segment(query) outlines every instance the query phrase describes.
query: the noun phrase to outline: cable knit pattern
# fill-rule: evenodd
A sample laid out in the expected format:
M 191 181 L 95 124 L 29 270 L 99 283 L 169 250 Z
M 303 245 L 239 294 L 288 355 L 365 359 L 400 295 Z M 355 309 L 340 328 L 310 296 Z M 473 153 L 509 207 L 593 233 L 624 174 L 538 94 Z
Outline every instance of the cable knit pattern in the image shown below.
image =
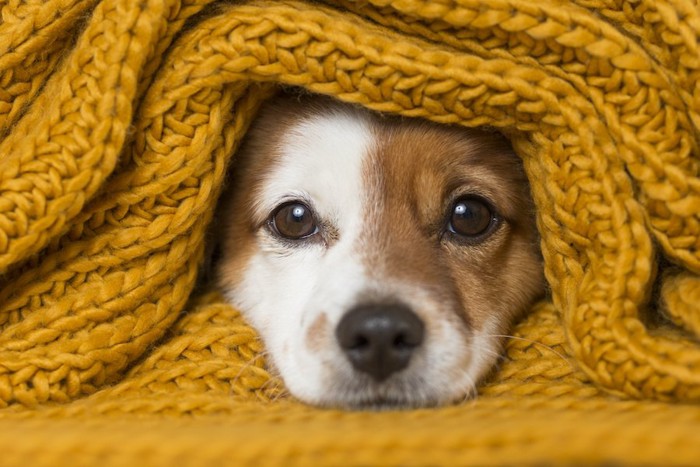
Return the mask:
M 211 0 L 0 0 L 0 418 L 2 463 L 45 465 L 69 455 L 76 462 L 171 464 L 175 462 L 368 464 L 601 462 L 694 463 L 700 458 L 700 265 L 700 7 L 696 0 L 363 0 L 218 2 Z M 258 107 L 281 84 L 300 86 L 376 110 L 460 125 L 497 127 L 510 136 L 531 180 L 551 298 L 536 305 L 507 342 L 505 361 L 481 389 L 478 399 L 442 409 L 381 413 L 349 413 L 305 407 L 289 399 L 281 382 L 266 371 L 263 346 L 254 332 L 216 292 L 194 290 L 209 223 L 231 159 Z

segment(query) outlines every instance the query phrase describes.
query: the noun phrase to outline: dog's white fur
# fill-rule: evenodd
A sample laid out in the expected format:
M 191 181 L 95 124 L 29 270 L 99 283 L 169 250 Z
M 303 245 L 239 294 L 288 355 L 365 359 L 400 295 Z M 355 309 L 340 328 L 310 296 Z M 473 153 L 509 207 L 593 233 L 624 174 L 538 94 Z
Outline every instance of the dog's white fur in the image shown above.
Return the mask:
M 500 350 L 501 339 L 490 336 L 504 332 L 502 314 L 483 319 L 479 326 L 468 327 L 456 315 L 454 302 L 444 300 L 429 287 L 405 277 L 396 277 L 373 269 L 358 251 L 365 241 L 368 228 L 382 228 L 381 219 L 368 219 L 368 213 L 377 212 L 377 186 L 371 187 L 366 173 L 369 159 L 377 155 L 377 117 L 368 112 L 342 106 L 315 104 L 319 109 L 285 116 L 285 124 L 275 131 L 273 148 L 278 153 L 261 167 L 244 169 L 240 177 L 245 177 L 256 171 L 257 181 L 246 186 L 253 192 L 250 205 L 244 205 L 243 198 L 234 196 L 221 215 L 225 220 L 237 212 L 249 228 L 238 228 L 239 235 L 249 235 L 247 253 L 237 252 L 237 240 L 229 238 L 222 257 L 218 283 L 224 288 L 227 299 L 242 310 L 249 321 L 260 333 L 277 369 L 291 393 L 300 399 L 316 405 L 353 407 L 384 406 L 421 406 L 447 403 L 474 394 L 476 384 L 492 367 Z M 380 383 L 355 370 L 336 341 L 334 330 L 346 311 L 369 297 L 376 301 L 399 299 L 414 311 L 425 324 L 425 343 L 413 354 L 409 366 Z M 280 240 L 264 224 L 278 205 L 291 200 L 303 200 L 333 232 L 316 241 L 295 245 Z M 262 157 L 249 148 L 246 157 Z M 538 285 L 527 289 L 531 296 L 535 296 Z M 245 259 L 231 260 L 237 254 L 245 255 Z M 262 141 L 251 147 L 265 147 Z

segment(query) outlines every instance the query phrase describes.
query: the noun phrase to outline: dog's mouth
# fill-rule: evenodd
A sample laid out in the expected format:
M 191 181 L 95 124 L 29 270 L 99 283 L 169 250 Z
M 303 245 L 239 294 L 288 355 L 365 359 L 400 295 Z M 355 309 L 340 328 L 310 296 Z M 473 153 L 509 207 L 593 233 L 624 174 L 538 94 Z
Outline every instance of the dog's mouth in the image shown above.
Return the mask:
M 353 371 L 352 375 L 343 375 L 347 378 L 336 377 L 320 405 L 329 408 L 337 408 L 364 411 L 386 411 L 405 410 L 434 407 L 451 402 L 446 400 L 444 394 L 424 379 L 413 372 L 402 374 L 397 374 L 382 382 L 377 382 L 367 375 Z M 474 396 L 474 391 L 470 390 L 449 399 L 467 399 Z
M 348 397 L 338 397 L 331 401 L 327 401 L 321 405 L 330 408 L 337 408 L 356 411 L 369 411 L 376 412 L 410 410 L 436 407 L 441 406 L 459 401 L 471 399 L 476 395 L 476 391 L 468 391 L 467 393 L 445 400 L 437 395 L 428 395 L 424 394 L 417 396 L 412 393 L 396 393 L 388 395 L 354 394 Z
M 436 401 L 427 401 L 429 400 L 420 401 L 412 400 L 407 397 L 377 397 L 375 398 L 354 398 L 350 400 L 339 400 L 328 402 L 322 405 L 328 408 L 338 408 L 347 410 L 360 411 L 380 412 L 385 411 L 395 411 L 408 410 L 420 408 L 433 407 L 438 405 Z
M 409 410 L 419 408 L 433 407 L 438 405 L 437 402 L 433 402 L 425 401 L 421 403 L 404 399 L 392 398 L 377 398 L 379 399 L 353 403 L 344 407 L 352 410 L 361 411 L 370 411 L 375 412 L 390 411 Z

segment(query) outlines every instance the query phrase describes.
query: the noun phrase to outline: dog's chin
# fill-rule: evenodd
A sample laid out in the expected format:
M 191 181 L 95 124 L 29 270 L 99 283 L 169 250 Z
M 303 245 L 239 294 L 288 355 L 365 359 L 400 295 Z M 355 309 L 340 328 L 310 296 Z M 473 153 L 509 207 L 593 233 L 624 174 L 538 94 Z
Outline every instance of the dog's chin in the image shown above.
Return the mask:
M 435 407 L 439 405 L 437 401 L 424 401 L 420 403 L 415 401 L 399 399 L 389 399 L 377 398 L 379 399 L 360 402 L 357 401 L 350 403 L 334 405 L 329 405 L 328 408 L 337 408 L 346 410 L 379 412 L 388 411 L 399 411 Z
M 400 411 L 441 407 L 467 400 L 475 397 L 475 392 L 470 391 L 463 394 L 450 397 L 428 397 L 418 399 L 407 394 L 390 396 L 373 396 L 369 395 L 361 397 L 354 396 L 350 397 L 327 398 L 322 401 L 311 404 L 323 408 L 357 411 L 370 411 L 374 412 L 391 411 Z
M 359 411 L 390 411 L 420 409 L 447 405 L 472 398 L 477 394 L 471 387 L 460 391 L 443 394 L 434 388 L 428 387 L 426 381 L 416 378 L 393 376 L 384 382 L 380 383 L 375 382 L 363 374 L 357 374 L 350 378 L 346 379 L 344 383 L 338 380 L 321 397 L 303 401 L 316 406 L 326 408 Z

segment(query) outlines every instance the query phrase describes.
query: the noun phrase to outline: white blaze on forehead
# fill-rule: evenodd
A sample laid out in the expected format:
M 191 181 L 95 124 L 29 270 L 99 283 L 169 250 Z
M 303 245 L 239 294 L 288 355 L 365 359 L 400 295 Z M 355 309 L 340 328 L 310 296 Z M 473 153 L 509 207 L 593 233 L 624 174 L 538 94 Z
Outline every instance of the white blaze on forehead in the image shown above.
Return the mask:
M 362 173 L 363 160 L 369 152 L 372 142 L 372 135 L 367 118 L 362 112 L 329 111 L 325 114 L 310 116 L 293 126 L 281 140 L 278 150 L 280 157 L 270 175 L 266 178 L 254 209 L 259 218 L 264 218 L 283 200 L 298 198 L 312 203 L 319 218 L 331 221 L 341 231 L 351 228 L 361 214 L 361 204 L 363 200 Z

